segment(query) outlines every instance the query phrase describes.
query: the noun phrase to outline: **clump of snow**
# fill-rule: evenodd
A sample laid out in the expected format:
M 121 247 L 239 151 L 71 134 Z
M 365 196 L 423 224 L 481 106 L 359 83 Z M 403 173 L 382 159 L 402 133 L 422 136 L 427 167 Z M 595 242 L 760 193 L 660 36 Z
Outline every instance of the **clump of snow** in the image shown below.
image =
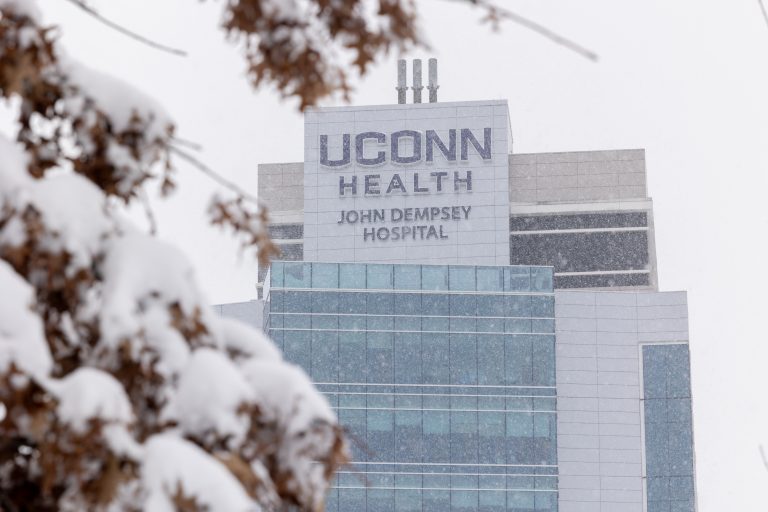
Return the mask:
M 114 230 L 114 225 L 107 214 L 105 195 L 91 182 L 79 174 L 62 174 L 33 182 L 31 204 L 42 213 L 45 226 L 57 236 L 47 239 L 51 252 L 59 252 L 63 249 L 72 256 L 72 268 L 90 267 L 95 255 L 100 254 L 105 238 Z
M 178 493 L 196 500 L 197 504 L 212 512 L 257 512 L 261 510 L 249 497 L 241 485 L 223 464 L 192 443 L 171 434 L 159 434 L 149 438 L 145 445 L 145 456 L 141 469 L 141 478 L 143 486 L 147 493 L 147 499 L 142 509 L 147 512 L 173 512 L 177 511 L 172 498 Z
M 325 397 L 316 391 L 308 377 L 301 368 L 289 363 L 278 363 L 253 359 L 243 365 L 242 369 L 257 395 L 257 400 L 266 417 L 277 421 L 279 429 L 285 434 L 286 438 L 279 447 L 276 459 L 281 470 L 289 472 L 293 477 L 285 483 L 286 488 L 297 495 L 309 497 L 313 509 L 321 508 L 327 486 L 324 467 L 316 462 L 322 457 L 332 452 L 336 439 L 333 426 L 337 424 L 336 417 Z
M 23 186 L 27 186 L 33 181 L 26 170 L 30 159 L 19 142 L 12 141 L 0 133 L 0 153 L 3 156 L 0 162 L 0 197 L 10 196 L 18 191 L 19 187 Z
M 52 358 L 45 337 L 41 319 L 31 309 L 34 298 L 33 289 L 4 261 L 0 260 L 0 372 L 6 372 L 12 362 L 20 369 L 41 379 L 49 374 L 52 368 Z
M 98 108 L 108 115 L 115 130 L 119 132 L 123 131 L 130 127 L 135 115 L 139 117 L 149 124 L 144 127 L 143 135 L 149 141 L 166 137 L 168 129 L 172 124 L 170 117 L 159 103 L 152 98 L 119 79 L 92 69 L 71 58 L 57 48 L 57 56 L 62 72 L 67 76 L 70 83 L 75 86 L 84 94 L 94 100 Z M 66 108 L 77 108 L 77 102 L 66 103 Z
M 133 423 L 134 417 L 130 402 L 121 383 L 109 374 L 94 368 L 82 367 L 77 369 L 60 380 L 52 380 L 46 383 L 46 387 L 58 398 L 57 415 L 60 420 L 73 428 L 77 432 L 85 432 L 90 420 L 99 420 L 104 423 L 114 423 L 122 425 L 127 425 Z
M 218 321 L 220 333 L 224 347 L 238 354 L 241 354 L 246 357 L 272 361 L 279 361 L 283 359 L 281 353 L 271 340 L 267 338 L 264 334 L 242 322 L 228 317 L 221 317 Z
M 210 326 L 214 325 L 215 319 L 196 285 L 193 268 L 178 249 L 151 236 L 136 233 L 126 235 L 111 241 L 108 245 L 102 271 L 104 278 L 100 325 L 103 345 L 114 347 L 125 339 L 136 338 L 149 324 L 158 345 L 177 332 L 173 327 L 169 316 L 163 317 L 153 313 L 158 309 L 165 311 L 173 305 L 178 305 L 184 315 L 191 317 L 198 312 L 201 316 L 201 321 Z M 167 318 L 167 324 L 163 325 L 162 318 Z
M 115 454 L 129 458 L 135 461 L 139 461 L 143 458 L 144 452 L 142 445 L 138 443 L 125 425 L 119 424 L 108 424 L 102 428 L 102 434 L 108 445 Z
M 308 431 L 314 421 L 336 422 L 336 417 L 328 402 L 314 387 L 306 373 L 299 367 L 289 363 L 277 364 L 273 361 L 253 359 L 242 365 L 242 370 L 256 394 L 256 399 L 266 414 L 281 423 L 290 437 Z
M 253 402 L 254 393 L 250 386 L 238 369 L 222 352 L 206 348 L 202 348 L 193 352 L 187 365 L 180 376 L 176 398 L 175 407 L 180 427 L 188 433 L 203 436 L 211 430 L 223 437 L 231 436 L 232 442 L 238 444 L 244 439 L 250 424 L 249 416 L 237 412 L 241 405 Z
M 42 15 L 35 1 L 36 0 L 0 0 L 0 9 L 11 11 L 27 16 L 35 22 L 40 23 L 42 19 Z
M 71 257 L 69 270 L 90 266 L 95 255 L 100 253 L 104 238 L 116 228 L 107 213 L 105 196 L 92 182 L 77 174 L 61 174 L 41 180 L 32 179 L 26 169 L 28 159 L 20 145 L 0 136 L 0 153 L 3 157 L 0 167 L 0 201 L 5 208 L 22 212 L 30 205 L 40 213 L 42 222 L 47 232 L 40 241 L 42 247 L 52 252 L 66 251 Z M 20 219 L 12 218 L 0 231 L 0 245 L 15 247 L 27 242 L 24 226 Z
M 173 321 L 168 310 L 163 308 L 151 308 L 144 313 L 142 319 L 142 327 L 147 346 L 155 350 L 159 357 L 155 368 L 158 373 L 169 379 L 175 378 L 187 364 L 190 352 L 189 344 L 178 331 L 169 327 Z

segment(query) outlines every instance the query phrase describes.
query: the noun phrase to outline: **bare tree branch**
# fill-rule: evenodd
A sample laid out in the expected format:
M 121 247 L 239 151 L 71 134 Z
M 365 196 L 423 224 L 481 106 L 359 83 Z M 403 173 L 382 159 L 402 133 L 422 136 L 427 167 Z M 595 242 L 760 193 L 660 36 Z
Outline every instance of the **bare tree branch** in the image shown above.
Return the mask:
M 228 180 L 187 152 L 174 146 L 170 146 L 170 151 L 193 166 L 221 185 L 240 196 L 244 199 L 257 205 L 260 204 L 257 198 L 245 191 L 236 184 Z
M 489 0 L 452 0 L 457 1 L 467 2 L 486 10 L 488 14 L 487 19 L 495 24 L 506 19 L 523 27 L 537 33 L 553 42 L 570 50 L 593 62 L 597 62 L 600 58 L 596 53 L 540 24 L 506 8 L 501 7 Z
M 763 17 L 768 27 L 768 10 L 767 10 L 765 5 L 764 0 L 758 0 L 763 16 Z
M 127 36 L 155 49 L 179 56 L 187 56 L 187 52 L 183 50 L 171 47 L 158 43 L 136 33 L 106 18 L 100 14 L 93 8 L 86 4 L 85 0 L 66 0 L 81 9 L 105 25 Z
M 149 199 L 147 195 L 146 190 L 142 188 L 138 196 L 144 210 L 145 215 L 147 219 L 149 225 L 150 235 L 157 235 L 157 223 L 156 218 L 149 202 Z
M 200 151 L 204 148 L 200 143 L 186 139 L 181 138 L 175 135 L 172 135 L 171 139 L 173 143 L 175 143 L 188 148 L 195 151 Z

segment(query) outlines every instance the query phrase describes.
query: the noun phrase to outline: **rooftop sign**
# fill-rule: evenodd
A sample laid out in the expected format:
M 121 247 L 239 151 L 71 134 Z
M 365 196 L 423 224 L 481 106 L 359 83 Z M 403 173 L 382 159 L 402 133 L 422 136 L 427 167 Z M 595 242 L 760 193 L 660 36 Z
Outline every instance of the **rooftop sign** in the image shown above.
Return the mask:
M 321 109 L 307 113 L 305 123 L 305 197 L 304 259 L 322 261 L 406 261 L 487 264 L 509 264 L 508 221 L 508 113 L 505 101 L 490 101 L 349 108 Z

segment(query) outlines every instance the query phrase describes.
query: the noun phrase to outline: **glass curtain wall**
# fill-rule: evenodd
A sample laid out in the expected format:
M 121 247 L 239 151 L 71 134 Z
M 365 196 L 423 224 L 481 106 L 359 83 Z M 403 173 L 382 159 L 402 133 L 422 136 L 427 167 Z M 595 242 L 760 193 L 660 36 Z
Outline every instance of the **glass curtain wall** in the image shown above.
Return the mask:
M 332 404 L 352 441 L 354 462 L 340 472 L 328 499 L 327 510 L 332 512 L 457 511 L 507 512 L 557 511 L 557 485 L 554 302 L 551 267 L 501 267 L 275 262 L 272 267 L 265 316 L 267 330 L 289 360 L 303 367 Z
M 642 347 L 643 363 L 643 377 L 647 490 L 648 512 L 695 512 L 694 489 L 694 467 L 690 378 L 689 347 L 685 344 L 668 344 L 664 345 L 646 345 Z

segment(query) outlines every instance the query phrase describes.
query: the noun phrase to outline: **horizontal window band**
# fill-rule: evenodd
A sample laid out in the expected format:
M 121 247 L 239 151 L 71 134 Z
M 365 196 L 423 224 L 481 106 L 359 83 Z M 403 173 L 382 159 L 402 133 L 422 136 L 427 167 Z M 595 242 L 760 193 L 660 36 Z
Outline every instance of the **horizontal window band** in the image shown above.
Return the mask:
M 494 463 L 490 464 L 470 463 L 451 463 L 417 462 L 372 462 L 374 461 L 360 462 L 355 461 L 353 465 L 389 465 L 412 466 L 444 466 L 467 467 L 495 467 L 504 468 L 508 467 L 539 468 L 559 468 L 557 464 L 552 465 L 544 464 L 506 464 Z
M 640 231 L 648 231 L 649 227 L 618 227 L 616 228 L 586 228 L 564 229 L 540 230 L 509 231 L 511 236 L 525 235 L 541 235 L 576 234 L 601 233 L 637 232 Z
M 270 290 L 281 291 L 322 292 L 365 293 L 411 294 L 448 295 L 480 295 L 517 296 L 521 295 L 526 296 L 549 296 L 554 298 L 554 291 L 550 292 L 524 291 L 474 291 L 452 290 L 429 290 L 407 289 L 374 289 L 352 288 L 296 288 L 270 285 Z
M 515 317 L 511 316 L 505 317 L 477 316 L 439 315 L 411 315 L 394 313 L 390 314 L 346 313 L 326 313 L 304 312 L 286 312 L 270 311 L 268 316 L 277 315 L 299 315 L 303 317 L 307 316 L 330 317 L 336 316 L 343 317 L 365 318 L 369 317 L 376 318 L 417 318 L 442 319 L 471 320 L 473 319 L 482 320 L 555 320 L 555 316 L 549 317 Z
M 541 410 L 503 409 L 457 409 L 435 408 L 424 407 L 420 408 L 373 407 L 332 407 L 333 410 L 338 410 L 391 411 L 403 411 L 416 412 L 425 411 L 448 412 L 486 412 L 509 413 L 524 413 L 528 414 L 532 413 L 553 414 L 557 414 L 557 411 Z M 518 436 L 521 437 L 550 437 L 548 436 Z
M 325 394 L 344 395 L 377 396 L 413 397 L 422 397 L 426 396 L 431 397 L 460 397 L 473 398 L 477 397 L 488 398 L 555 398 L 555 395 L 488 395 L 466 394 L 453 394 L 417 393 L 378 392 L 357 392 L 335 391 L 321 391 Z M 629 384 L 627 387 L 631 387 Z
M 456 476 L 487 476 L 504 478 L 508 477 L 532 477 L 557 478 L 558 474 L 539 474 L 523 473 L 517 474 L 495 473 L 457 473 L 453 472 L 447 473 L 422 472 L 400 471 L 362 471 L 340 470 L 335 474 L 356 475 L 395 475 L 399 476 L 404 475 L 414 475 L 443 476 L 447 477 Z
M 459 488 L 407 487 L 383 487 L 365 486 L 361 487 L 347 486 L 332 486 L 331 489 L 351 489 L 374 490 L 405 490 L 428 491 L 471 491 L 494 492 L 539 492 L 558 493 L 557 489 L 497 489 L 475 488 Z
M 391 387 L 424 387 L 447 388 L 490 388 L 507 389 L 556 389 L 556 386 L 519 385 L 488 385 L 466 384 L 415 384 L 393 383 L 374 383 L 342 382 L 314 382 L 315 385 L 352 386 L 376 386 L 380 387 L 384 386 Z M 445 397 L 450 395 L 441 395 Z
M 368 333 L 403 333 L 436 334 L 464 334 L 511 335 L 555 336 L 555 332 L 542 333 L 522 332 L 504 332 L 498 331 L 494 332 L 462 331 L 427 331 L 421 330 L 417 331 L 397 330 L 352 329 L 331 329 L 309 328 L 288 328 L 270 327 L 269 331 L 298 331 L 321 332 L 345 332 Z
M 650 274 L 651 271 L 647 269 L 639 269 L 635 270 L 621 270 L 599 271 L 571 272 L 557 272 L 553 275 L 556 277 L 579 276 L 591 276 L 612 275 L 635 274 Z

